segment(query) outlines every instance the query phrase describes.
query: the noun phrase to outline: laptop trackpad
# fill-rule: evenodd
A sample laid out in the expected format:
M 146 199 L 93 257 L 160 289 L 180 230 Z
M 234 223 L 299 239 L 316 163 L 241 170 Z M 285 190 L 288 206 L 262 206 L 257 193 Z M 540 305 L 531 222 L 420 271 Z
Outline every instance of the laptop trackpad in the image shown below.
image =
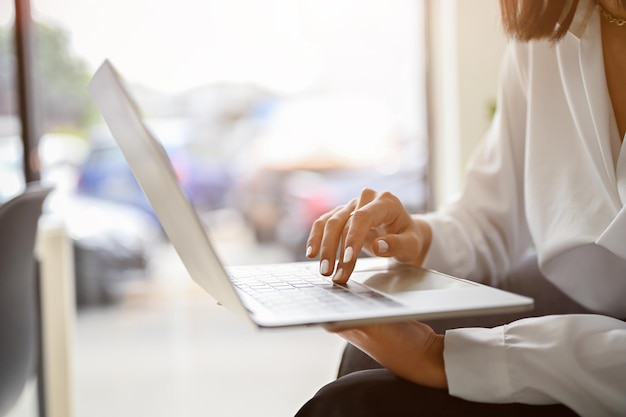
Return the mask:
M 363 270 L 353 272 L 349 281 L 355 281 L 367 286 L 377 291 L 391 295 L 400 293 L 404 293 L 414 291 L 425 291 L 455 288 L 467 288 L 476 287 L 473 283 L 446 275 L 433 271 L 421 268 L 407 267 L 394 267 L 384 270 L 375 270 L 371 271 Z

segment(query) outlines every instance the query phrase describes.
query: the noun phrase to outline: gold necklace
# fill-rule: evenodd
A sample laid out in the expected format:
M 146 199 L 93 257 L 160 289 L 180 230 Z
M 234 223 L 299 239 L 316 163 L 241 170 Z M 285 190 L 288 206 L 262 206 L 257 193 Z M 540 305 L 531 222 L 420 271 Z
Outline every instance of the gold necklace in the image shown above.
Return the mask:
M 625 25 L 626 23 L 626 19 L 622 18 L 617 18 L 610 13 L 600 5 L 598 1 L 597 4 L 600 8 L 602 15 L 606 18 L 609 23 L 614 24 L 621 27 Z

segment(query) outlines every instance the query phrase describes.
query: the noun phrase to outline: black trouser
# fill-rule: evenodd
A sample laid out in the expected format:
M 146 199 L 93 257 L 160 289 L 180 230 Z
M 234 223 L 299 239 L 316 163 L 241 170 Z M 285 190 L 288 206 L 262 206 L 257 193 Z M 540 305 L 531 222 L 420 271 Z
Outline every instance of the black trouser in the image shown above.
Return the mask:
M 467 401 L 450 395 L 444 390 L 423 387 L 397 377 L 355 347 L 348 345 L 343 354 L 337 380 L 325 386 L 298 411 L 297 417 L 348 417 L 453 416 L 577 416 L 574 412 L 562 405 L 536 406 L 520 404 L 486 404 Z M 444 333 L 446 329 L 465 327 L 493 327 L 525 317 L 552 314 L 592 313 L 576 303 L 543 278 L 537 267 L 535 259 L 529 259 L 523 266 L 508 276 L 498 287 L 516 293 L 529 296 L 535 299 L 535 308 L 532 312 L 523 314 L 511 314 L 457 319 L 435 320 L 428 322 L 438 333 Z

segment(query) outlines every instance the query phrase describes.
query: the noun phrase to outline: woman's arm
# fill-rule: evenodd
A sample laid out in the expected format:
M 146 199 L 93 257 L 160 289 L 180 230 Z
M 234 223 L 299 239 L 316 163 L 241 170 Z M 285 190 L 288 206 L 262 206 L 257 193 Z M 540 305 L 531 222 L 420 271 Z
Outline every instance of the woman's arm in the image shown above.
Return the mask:
M 444 336 L 435 334 L 429 326 L 418 322 L 409 322 L 364 326 L 347 329 L 332 329 L 399 377 L 421 385 L 438 388 L 448 388 L 451 395 L 478 402 L 489 403 L 564 404 L 582 416 L 626 416 L 626 322 L 599 315 L 561 315 L 524 319 L 491 329 L 469 328 L 450 330 Z
M 490 127 L 469 161 L 464 189 L 458 199 L 446 205 L 438 211 L 420 217 L 428 222 L 433 232 L 429 251 L 424 262 L 425 267 L 490 284 L 507 273 L 525 254 L 532 244 L 526 220 L 524 185 L 526 128 L 528 99 L 527 90 L 528 44 L 510 43 L 503 58 L 498 90 L 497 108 Z
M 444 353 L 446 374 L 450 393 L 468 400 L 493 403 L 507 403 L 516 402 L 532 404 L 562 403 L 583 416 L 626 416 L 626 322 L 599 315 L 565 315 L 524 319 L 492 329 L 471 328 L 446 331 Z

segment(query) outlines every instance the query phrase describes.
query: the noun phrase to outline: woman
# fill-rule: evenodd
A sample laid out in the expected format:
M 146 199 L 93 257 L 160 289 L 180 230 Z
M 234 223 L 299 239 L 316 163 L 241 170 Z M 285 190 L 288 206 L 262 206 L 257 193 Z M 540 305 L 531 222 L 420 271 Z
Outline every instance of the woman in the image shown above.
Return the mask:
M 465 189 L 460 199 L 435 213 L 411 217 L 394 195 L 365 189 L 359 197 L 317 219 L 308 240 L 307 257 L 320 257 L 320 272 L 343 284 L 349 279 L 360 250 L 408 264 L 419 265 L 535 296 L 540 317 L 526 318 L 493 328 L 458 328 L 439 335 L 428 325 L 416 322 L 332 329 L 379 363 L 358 356 L 356 349 L 346 349 L 338 380 L 325 387 L 299 411 L 299 415 L 341 416 L 442 415 L 626 415 L 626 323 L 614 318 L 626 318 L 626 148 L 623 144 L 626 126 L 626 0 L 575 1 L 500 0 L 504 29 L 514 38 L 504 56 L 497 111 L 491 128 L 472 159 Z M 541 272 L 514 274 L 532 248 Z M 468 323 L 430 323 L 440 328 L 451 328 Z

